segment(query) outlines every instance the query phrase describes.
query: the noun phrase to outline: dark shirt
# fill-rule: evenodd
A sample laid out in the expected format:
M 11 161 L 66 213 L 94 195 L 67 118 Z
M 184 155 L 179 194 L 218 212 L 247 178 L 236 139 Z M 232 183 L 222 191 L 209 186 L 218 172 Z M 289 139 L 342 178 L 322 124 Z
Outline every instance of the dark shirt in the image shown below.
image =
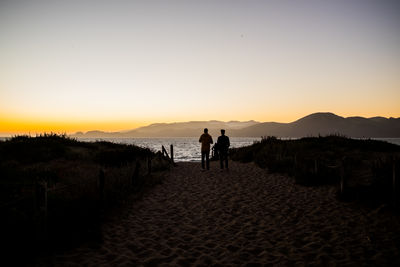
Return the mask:
M 210 144 L 214 143 L 213 142 L 211 135 L 208 134 L 208 133 L 204 133 L 200 136 L 199 141 L 201 144 L 201 150 L 202 152 L 206 151 L 210 151 Z
M 227 151 L 230 145 L 230 141 L 228 136 L 222 135 L 218 137 L 217 144 L 218 150 L 223 151 Z

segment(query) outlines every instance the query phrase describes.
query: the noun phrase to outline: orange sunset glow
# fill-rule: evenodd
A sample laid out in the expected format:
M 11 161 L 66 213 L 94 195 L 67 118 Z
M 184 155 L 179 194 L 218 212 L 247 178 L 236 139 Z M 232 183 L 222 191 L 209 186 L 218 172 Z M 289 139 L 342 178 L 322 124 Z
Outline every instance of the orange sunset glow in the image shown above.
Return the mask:
M 158 122 L 178 122 L 198 120 L 246 120 L 291 122 L 313 112 L 328 111 L 342 116 L 387 117 L 400 117 L 400 52 L 399 17 L 393 3 L 383 4 L 377 1 L 367 1 L 360 5 L 355 2 L 337 2 L 301 1 L 294 3 L 282 1 L 240 1 L 234 2 L 218 1 L 170 3 L 148 1 L 138 2 L 125 1 L 116 6 L 111 2 L 60 2 L 46 1 L 18 3 L 3 1 L 0 6 L 0 135 L 5 136 L 16 134 L 48 132 L 70 132 L 95 130 L 110 131 L 128 130 Z

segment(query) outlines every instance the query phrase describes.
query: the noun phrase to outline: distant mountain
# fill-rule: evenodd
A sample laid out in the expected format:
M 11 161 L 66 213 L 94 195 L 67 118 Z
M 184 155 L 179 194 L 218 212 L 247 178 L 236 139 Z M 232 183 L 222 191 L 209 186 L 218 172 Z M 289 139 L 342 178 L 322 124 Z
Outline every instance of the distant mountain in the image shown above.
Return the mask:
M 88 138 L 113 138 L 120 137 L 121 133 L 119 132 L 107 132 L 95 130 L 93 131 L 89 131 L 85 133 L 81 132 L 78 132 L 72 135 L 71 136 L 71 137 Z
M 280 123 L 270 122 L 262 123 L 241 129 L 232 134 L 236 136 L 250 136 L 248 137 L 271 135 L 281 137 L 299 137 L 338 134 L 350 137 L 382 137 L 400 137 L 400 118 L 391 118 L 375 117 L 371 118 L 355 117 L 350 117 L 346 118 L 338 116 L 332 113 L 314 113 L 291 123 Z
M 211 121 L 197 121 L 173 123 L 157 123 L 131 130 L 118 132 L 112 132 L 90 131 L 86 133 L 79 132 L 71 136 L 74 137 L 100 138 L 109 137 L 115 138 L 124 137 L 187 137 L 200 136 L 203 132 L 203 128 L 208 128 L 211 135 L 216 136 L 220 134 L 220 129 L 225 129 L 228 133 L 232 130 L 238 130 L 261 123 L 254 121 L 247 121 L 243 122 L 237 121 L 232 121 L 226 122 L 213 120 Z
M 234 129 L 237 130 L 254 125 L 258 124 L 259 122 L 252 121 L 242 122 L 232 121 L 234 122 L 210 121 L 193 121 L 189 122 L 176 123 L 164 124 L 154 124 L 144 127 L 139 128 L 125 133 L 126 136 L 145 137 L 183 137 L 198 136 L 202 133 L 204 128 L 208 128 L 211 135 L 215 135 L 219 134 L 220 129 L 225 129 L 229 131 Z
M 202 133 L 204 128 L 208 128 L 212 136 L 219 136 L 219 129 L 226 129 L 228 136 L 237 137 L 258 137 L 262 136 L 295 137 L 313 136 L 335 134 L 339 134 L 351 137 L 385 137 L 400 138 L 400 118 L 393 118 L 375 117 L 371 118 L 355 117 L 350 117 L 344 118 L 331 113 L 314 113 L 291 123 L 263 122 L 249 121 L 244 122 L 234 121 L 225 122 L 219 121 L 196 121 L 176 123 L 158 123 L 128 131 L 118 132 L 110 132 L 92 131 L 85 133 L 75 133 L 72 137 L 92 137 L 97 138 L 112 137 L 116 138 L 121 137 L 197 137 Z

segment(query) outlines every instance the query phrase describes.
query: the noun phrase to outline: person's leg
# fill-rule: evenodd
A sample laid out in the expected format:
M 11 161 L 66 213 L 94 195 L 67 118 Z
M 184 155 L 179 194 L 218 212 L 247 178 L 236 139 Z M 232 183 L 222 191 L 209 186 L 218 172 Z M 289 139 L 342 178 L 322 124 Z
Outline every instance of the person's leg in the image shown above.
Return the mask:
M 206 161 L 206 167 L 208 171 L 209 169 L 209 155 L 210 151 L 206 151 L 205 153 Z
M 223 169 L 224 168 L 223 163 L 223 154 L 220 150 L 219 154 L 220 168 Z
M 226 159 L 227 159 L 227 155 L 226 151 L 221 151 L 220 154 L 221 155 L 220 160 L 220 165 L 222 170 L 224 167 L 224 161 L 225 163 L 225 168 L 227 168 Z
M 204 159 L 205 161 L 205 154 L 206 156 L 205 152 L 202 151 L 201 154 L 201 165 L 203 170 L 205 168 L 205 164 Z

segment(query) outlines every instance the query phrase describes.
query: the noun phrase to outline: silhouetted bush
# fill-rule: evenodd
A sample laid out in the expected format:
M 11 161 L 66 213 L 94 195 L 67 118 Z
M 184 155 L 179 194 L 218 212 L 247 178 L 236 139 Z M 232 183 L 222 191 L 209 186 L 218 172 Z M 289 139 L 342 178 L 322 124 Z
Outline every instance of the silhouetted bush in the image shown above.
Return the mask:
M 159 153 L 155 153 L 149 150 L 131 145 L 115 144 L 107 142 L 80 142 L 62 135 L 46 134 L 35 137 L 25 136 L 19 136 L 0 142 L 0 211 L 1 215 L 0 226 L 3 245 L 7 245 L 8 251 L 19 253 L 33 253 L 39 249 L 45 248 L 57 249 L 72 246 L 88 238 L 99 238 L 99 227 L 104 211 L 121 203 L 129 196 L 134 194 L 138 195 L 143 189 L 160 181 L 157 175 L 151 175 L 148 168 L 150 159 L 152 171 L 160 171 L 169 169 L 170 162 Z M 45 213 L 42 209 L 44 201 L 38 194 L 41 185 L 44 181 L 48 189 L 47 198 L 47 209 Z M 103 177 L 101 183 L 100 172 Z
M 271 172 L 277 172 L 286 173 L 294 177 L 297 183 L 310 186 L 332 184 L 338 185 L 343 172 L 345 176 L 347 194 L 355 199 L 368 198 L 387 202 L 390 197 L 391 199 L 393 159 L 400 159 L 400 146 L 381 141 L 366 139 L 354 139 L 333 135 L 324 137 L 310 137 L 293 140 L 283 140 L 272 137 L 263 137 L 261 141 L 249 146 L 230 150 L 230 159 L 246 162 L 252 161 Z

